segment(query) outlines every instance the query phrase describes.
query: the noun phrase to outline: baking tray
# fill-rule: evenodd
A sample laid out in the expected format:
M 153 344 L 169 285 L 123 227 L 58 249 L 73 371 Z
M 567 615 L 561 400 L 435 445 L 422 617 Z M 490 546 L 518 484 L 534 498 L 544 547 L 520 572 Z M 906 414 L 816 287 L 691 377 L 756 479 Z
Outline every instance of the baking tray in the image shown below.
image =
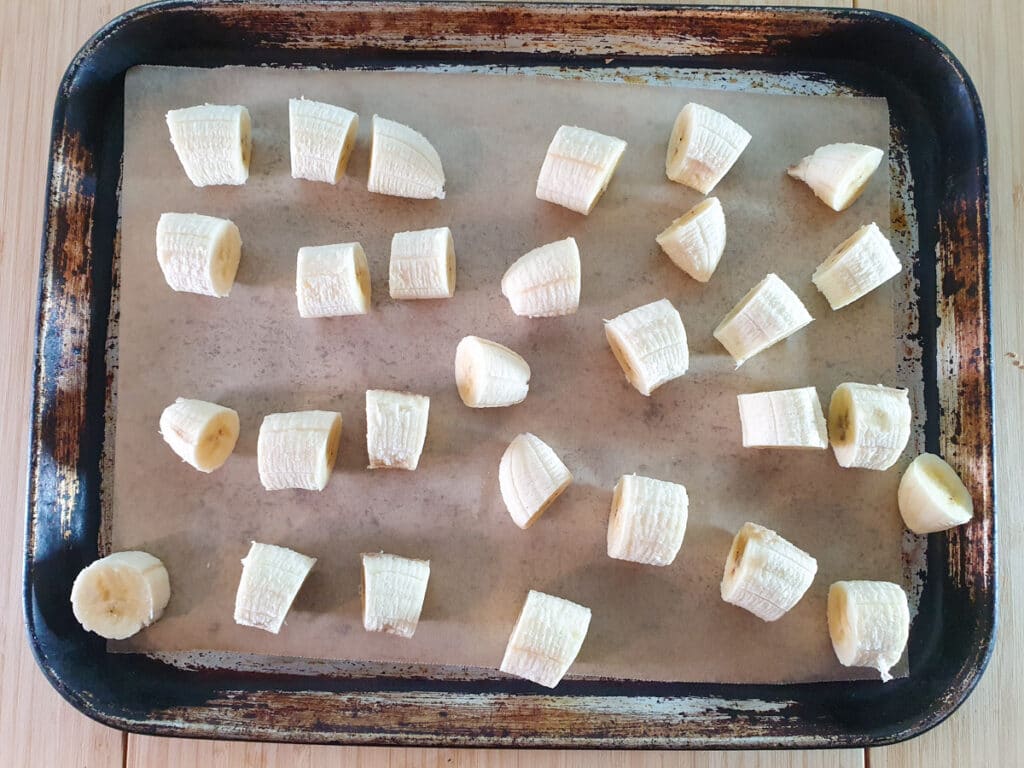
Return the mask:
M 983 671 L 995 636 L 996 598 L 988 177 L 984 125 L 977 94 L 960 64 L 941 43 L 903 19 L 862 10 L 583 5 L 516 5 L 461 3 L 211 3 L 176 1 L 151 4 L 118 17 L 86 43 L 63 77 L 55 108 L 44 225 L 31 435 L 24 596 L 29 642 L 46 677 L 76 708 L 108 725 L 144 734 L 351 744 L 641 748 L 855 747 L 891 743 L 919 734 L 946 718 L 970 693 Z M 444 69 L 455 66 L 568 67 L 584 78 L 592 69 L 685 68 L 704 86 L 759 88 L 783 81 L 798 91 L 886 97 L 891 112 L 893 172 L 903 193 L 893 198 L 891 227 L 917 244 L 913 275 L 919 282 L 919 341 L 924 357 L 927 447 L 955 460 L 976 500 L 976 517 L 970 525 L 929 537 L 920 602 L 908 645 L 912 676 L 882 685 L 874 681 L 776 685 L 681 684 L 568 679 L 554 692 L 541 692 L 527 682 L 481 677 L 447 669 L 284 659 L 243 660 L 208 654 L 187 659 L 106 652 L 105 641 L 82 630 L 72 616 L 68 597 L 75 574 L 96 557 L 101 543 L 101 501 L 112 373 L 116 358 L 117 254 L 124 74 L 136 64 L 203 66 L 240 65 Z

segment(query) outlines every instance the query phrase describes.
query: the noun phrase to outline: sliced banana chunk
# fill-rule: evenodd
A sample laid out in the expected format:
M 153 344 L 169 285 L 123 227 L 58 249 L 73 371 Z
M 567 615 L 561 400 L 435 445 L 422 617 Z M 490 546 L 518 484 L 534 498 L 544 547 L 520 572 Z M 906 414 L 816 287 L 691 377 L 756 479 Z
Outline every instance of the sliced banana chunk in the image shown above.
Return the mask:
M 197 187 L 212 185 L 243 185 L 248 179 L 252 144 L 250 114 L 244 106 L 214 105 L 207 104 L 170 111 L 165 115 L 171 141 L 180 162 L 189 180 Z
M 515 261 L 506 271 L 501 282 L 501 292 L 508 299 L 514 314 L 533 318 L 568 315 L 576 312 L 579 305 L 581 285 L 581 267 L 579 250 L 574 238 L 570 237 L 532 249 Z
M 311 410 L 305 411 L 270 414 L 264 417 L 259 433 L 257 445 L 258 470 L 261 482 L 266 490 L 300 489 L 321 491 L 326 487 L 335 463 L 342 430 L 342 418 L 340 413 L 328 411 Z
M 370 469 L 392 468 L 416 470 L 422 452 L 427 431 L 430 398 L 422 395 L 386 390 L 367 390 L 366 396 L 367 442 Z
M 472 408 L 506 407 L 522 402 L 528 394 L 531 371 L 526 361 L 514 351 L 498 343 L 474 336 L 466 336 L 457 345 L 455 361 L 455 375 L 458 391 L 464 404 Z
M 707 195 L 731 169 L 752 138 L 750 133 L 725 115 L 701 104 L 689 103 L 679 113 L 674 123 L 666 155 L 666 175 L 672 180 Z
M 366 314 L 369 310 L 371 290 L 369 267 L 365 253 L 361 245 L 357 242 L 299 248 L 297 256 L 296 281 L 296 295 L 299 314 L 304 318 L 317 318 Z
M 536 184 L 536 195 L 538 199 L 556 204 L 586 215 L 590 213 L 608 186 L 627 146 L 626 141 L 587 129 L 564 125 L 558 129 L 549 146 Z
M 828 449 L 828 441 L 826 423 L 816 389 L 812 387 L 737 395 L 742 429 L 743 447 L 762 447 Z
M 720 262 L 726 243 L 726 223 L 721 203 L 717 197 L 709 197 L 699 203 L 674 221 L 656 237 L 657 243 L 676 265 L 696 280 L 703 283 L 708 282 Z
M 174 290 L 218 297 L 228 297 L 233 286 L 240 260 L 242 242 L 237 226 L 229 220 L 197 214 L 163 213 L 158 222 L 156 236 L 157 258 L 167 284 Z
M 83 628 L 111 640 L 121 640 L 134 635 L 160 618 L 170 598 L 170 585 L 167 571 L 161 560 L 143 551 L 123 551 L 111 554 L 94 562 L 81 571 L 74 580 L 70 598 L 74 616 Z
M 159 430 L 164 440 L 181 459 L 199 471 L 209 473 L 223 465 L 234 449 L 239 435 L 240 425 L 238 413 L 233 409 L 213 403 L 193 399 L 177 398 L 175 402 L 164 409 L 159 420 Z
M 833 250 L 829 257 L 817 268 L 812 277 L 813 283 L 826 298 L 834 311 L 843 308 L 874 290 L 899 273 L 902 266 L 891 245 L 874 222 L 862 227 Z
M 884 155 L 883 150 L 858 143 L 836 143 L 820 147 L 787 171 L 789 175 L 806 183 L 820 200 L 837 212 L 845 210 L 860 197 L 872 175 L 878 167 Z
M 562 679 L 578 655 L 588 631 L 591 618 L 591 610 L 571 601 L 530 589 L 511 635 L 500 668 L 502 672 L 526 679 L 549 688 L 554 688 Z
M 543 513 L 564 491 L 572 482 L 572 475 L 551 447 L 531 433 L 523 433 L 514 438 L 503 454 L 499 466 L 499 487 L 505 506 L 516 525 L 525 530 L 534 524 Z
M 719 324 L 713 333 L 735 360 L 737 368 L 750 358 L 789 336 L 810 323 L 813 319 L 800 299 L 781 278 L 774 274 L 768 274 L 763 280 L 750 290 Z
M 738 531 L 729 552 L 721 585 L 721 596 L 724 601 L 745 609 L 767 622 L 777 620 L 797 604 L 812 583 L 817 570 L 817 562 L 814 558 L 768 528 L 747 521 Z
M 879 671 L 883 682 L 891 680 L 890 669 L 900 660 L 909 637 L 909 609 L 906 593 L 898 584 L 879 581 L 838 581 L 830 586 L 827 605 L 829 633 L 836 656 L 843 666 L 872 667 Z
M 688 369 L 689 357 L 686 333 L 679 313 L 667 299 L 662 299 L 626 312 L 605 323 L 606 338 L 627 379 L 641 394 L 648 396 L 664 383 L 684 375 Z
M 929 453 L 922 453 L 908 466 L 901 479 L 898 491 L 898 504 L 901 515 L 908 529 L 919 535 L 942 531 L 967 523 L 972 519 L 974 509 L 973 500 L 968 490 L 954 469 L 940 457 Z
M 392 299 L 425 299 L 450 298 L 454 295 L 456 284 L 456 260 L 451 230 L 447 227 L 397 233 L 392 238 L 389 272 L 389 289 Z
M 615 486 L 607 534 L 607 553 L 611 558 L 658 566 L 671 565 L 683 543 L 688 515 L 688 495 L 684 485 L 631 474 L 622 476 Z
M 359 119 L 356 113 L 334 105 L 302 98 L 291 98 L 289 102 L 289 121 L 291 174 L 293 178 L 336 184 L 344 173 L 356 140 Z
M 242 561 L 243 569 L 235 600 L 234 621 L 239 625 L 253 627 L 277 634 L 280 630 L 293 602 L 310 571 L 316 562 L 316 558 L 312 558 L 281 546 L 252 542 L 249 552 Z
M 440 158 L 435 148 L 422 134 L 403 124 L 374 115 L 370 164 L 367 186 L 368 191 L 387 195 L 419 199 L 444 199 L 445 176 Z
M 410 639 L 414 635 L 420 616 L 425 597 L 430 571 L 430 562 L 381 553 L 362 553 L 363 579 L 362 593 L 363 607 L 363 624 L 366 631 L 387 633 Z
M 842 383 L 834 392 L 831 399 L 828 420 L 829 438 L 837 461 L 841 467 L 886 470 L 896 463 L 908 443 L 912 418 L 908 390 L 856 383 Z

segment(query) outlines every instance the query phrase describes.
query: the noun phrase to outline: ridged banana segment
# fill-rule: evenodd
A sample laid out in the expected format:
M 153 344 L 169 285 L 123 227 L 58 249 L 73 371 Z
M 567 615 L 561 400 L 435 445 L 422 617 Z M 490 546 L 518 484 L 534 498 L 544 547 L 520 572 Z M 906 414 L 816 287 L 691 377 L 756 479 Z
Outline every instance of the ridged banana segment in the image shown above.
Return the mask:
M 718 197 L 709 197 L 675 220 L 656 237 L 656 241 L 673 263 L 696 280 L 703 283 L 708 282 L 718 266 L 726 244 L 726 224 L 723 210 Z
M 164 409 L 159 420 L 159 428 L 162 438 L 182 460 L 201 472 L 210 473 L 223 465 L 234 449 L 239 435 L 240 425 L 238 413 L 234 410 L 214 403 L 193 399 L 177 398 L 175 402 Z
M 829 257 L 813 273 L 812 280 L 820 292 L 825 296 L 833 310 L 843 308 L 877 288 L 900 272 L 902 266 L 891 245 L 874 222 L 861 227 L 852 235 L 833 250 Z
M 502 672 L 526 679 L 549 688 L 554 688 L 561 680 L 577 657 L 588 631 L 591 618 L 591 610 L 574 602 L 534 590 L 530 590 L 512 632 L 500 666 Z
M 242 561 L 243 569 L 235 601 L 234 620 L 237 624 L 261 629 L 277 635 L 302 585 L 317 560 L 281 546 L 252 542 L 250 550 Z
M 837 212 L 845 210 L 860 197 L 872 175 L 878 167 L 884 155 L 883 149 L 855 143 L 838 143 L 822 146 L 815 150 L 812 155 L 805 157 L 796 165 L 788 169 L 789 175 L 806 183 L 820 200 Z
M 289 119 L 291 174 L 293 178 L 336 184 L 344 173 L 356 140 L 358 128 L 358 115 L 352 111 L 326 103 L 300 98 L 291 98 L 289 102 Z
M 514 314 L 531 318 L 561 316 L 575 313 L 579 305 L 581 285 L 581 268 L 579 251 L 575 238 L 569 238 L 543 245 L 528 252 L 515 261 L 506 271 L 501 282 L 501 292 L 508 299 Z
M 741 607 L 767 622 L 778 620 L 798 603 L 811 584 L 817 571 L 817 562 L 814 558 L 768 528 L 747 521 L 737 532 L 729 552 L 721 585 L 721 597 L 725 602 Z
M 583 128 L 564 125 L 558 129 L 549 146 L 536 184 L 536 195 L 538 199 L 556 204 L 585 215 L 590 213 L 608 186 L 627 146 L 626 141 Z
M 248 179 L 252 144 L 250 114 L 244 106 L 213 105 L 207 104 L 169 111 L 165 116 L 173 147 L 189 180 L 197 187 L 213 185 L 243 185 Z
M 940 457 L 929 453 L 922 453 L 909 465 L 900 481 L 898 492 L 898 504 L 901 515 L 908 529 L 919 535 L 942 531 L 967 523 L 973 518 L 973 500 L 968 490 L 954 469 Z
M 370 307 L 371 286 L 368 262 L 361 244 L 357 242 L 300 248 L 297 255 L 296 282 L 296 295 L 299 314 L 304 318 L 317 318 L 366 314 Z
M 662 299 L 626 312 L 605 323 L 606 338 L 627 379 L 641 394 L 648 396 L 659 387 L 669 381 L 684 375 L 688 369 L 689 357 L 686 333 L 679 313 L 667 299 Z
M 499 487 L 505 505 L 515 525 L 525 530 L 534 524 L 545 511 L 564 491 L 572 482 L 572 475 L 551 447 L 531 433 L 523 433 L 514 438 L 504 452 L 499 465 Z
M 455 377 L 458 391 L 464 404 L 472 408 L 506 407 L 522 402 L 528 394 L 531 371 L 527 362 L 517 353 L 501 344 L 474 336 L 466 336 L 457 345 L 455 360 Z
M 909 637 L 909 609 L 906 593 L 898 584 L 879 581 L 838 581 L 830 586 L 827 605 L 829 633 L 836 656 L 843 666 L 872 667 L 879 671 L 883 682 L 893 679 L 889 670 L 900 660 Z
M 217 297 L 227 297 L 232 289 L 240 260 L 242 243 L 237 226 L 229 220 L 197 214 L 163 213 L 158 222 L 156 236 L 157 259 L 166 281 L 173 290 Z
M 737 395 L 742 430 L 743 447 L 763 448 L 768 447 L 787 448 L 828 449 L 827 426 L 815 387 L 804 388 Z
M 422 134 L 403 124 L 374 115 L 370 164 L 367 186 L 368 191 L 387 195 L 418 199 L 444 199 L 445 176 L 440 158 L 436 150 Z
M 732 356 L 738 368 L 747 360 L 789 336 L 810 323 L 813 319 L 799 298 L 785 282 L 775 274 L 769 274 L 747 293 L 714 330 L 713 334 Z
M 264 417 L 259 433 L 257 447 L 258 470 L 261 482 L 266 490 L 299 489 L 321 491 L 326 487 L 335 463 L 342 430 L 342 418 L 340 413 L 327 411 L 311 410 L 295 412 L 270 414 Z
M 683 542 L 688 516 L 688 495 L 684 485 L 634 475 L 623 475 L 615 486 L 607 534 L 607 554 L 612 558 L 657 566 L 667 566 L 673 562 Z
M 837 461 L 841 467 L 886 470 L 896 463 L 908 443 L 912 417 L 907 390 L 857 383 L 842 383 L 834 392 L 831 399 L 828 420 L 829 438 Z
M 111 640 L 121 640 L 132 636 L 161 617 L 170 597 L 170 587 L 168 573 L 162 562 L 154 556 L 142 551 L 124 551 L 111 554 L 94 562 L 81 571 L 74 580 L 70 598 L 74 615 L 83 628 Z
M 425 597 L 430 571 L 430 562 L 381 553 L 362 553 L 363 579 L 362 593 L 363 607 L 363 624 L 366 631 L 387 633 L 409 638 L 413 636 L 418 623 Z
M 689 103 L 678 114 L 673 127 L 666 154 L 666 174 L 668 178 L 707 195 L 731 169 L 752 138 L 750 133 L 725 115 L 701 104 Z
M 366 395 L 367 445 L 370 469 L 392 468 L 416 470 L 424 446 L 428 422 L 430 398 L 426 396 L 386 390 L 367 390 Z
M 429 299 L 450 298 L 454 295 L 456 286 L 456 258 L 451 230 L 447 227 L 397 233 L 392 238 L 389 272 L 389 291 L 392 299 Z

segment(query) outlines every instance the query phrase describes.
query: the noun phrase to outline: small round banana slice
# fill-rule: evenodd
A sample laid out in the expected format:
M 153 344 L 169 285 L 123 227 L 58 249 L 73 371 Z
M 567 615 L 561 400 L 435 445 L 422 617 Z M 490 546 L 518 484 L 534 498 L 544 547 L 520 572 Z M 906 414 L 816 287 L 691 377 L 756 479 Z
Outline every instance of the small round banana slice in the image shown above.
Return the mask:
M 837 387 L 831 398 L 828 417 L 829 438 L 837 461 L 841 467 L 886 470 L 897 462 L 909 440 L 912 417 L 907 390 L 859 383 L 843 383 Z
M 456 383 L 461 398 L 465 405 L 472 408 L 506 407 L 522 402 L 528 394 L 531 371 L 526 361 L 517 353 L 501 344 L 474 336 L 467 336 L 460 341 L 456 349 L 455 366 Z
M 178 398 L 174 403 L 166 407 L 160 416 L 159 427 L 162 438 L 182 460 L 201 472 L 209 473 L 222 466 L 235 448 L 240 430 L 239 414 L 230 408 L 201 400 Z
M 79 573 L 73 584 L 70 598 L 74 615 L 83 627 L 107 639 L 121 640 L 132 636 L 161 617 L 170 597 L 170 586 L 167 570 L 159 559 L 143 551 L 124 551 L 111 554 L 94 562 Z
M 837 658 L 843 666 L 874 667 L 879 671 L 883 682 L 891 680 L 890 670 L 901 657 L 909 635 L 909 608 L 906 594 L 898 584 L 878 581 L 841 581 L 831 584 L 828 595 L 828 623 L 830 636 Z
M 900 481 L 898 493 L 898 503 L 901 515 L 908 529 L 919 535 L 942 531 L 967 523 L 973 518 L 973 500 L 968 490 L 953 468 L 941 458 L 933 454 L 923 453 L 909 465 Z
M 708 107 L 690 102 L 680 112 L 675 120 L 666 153 L 666 174 L 668 178 L 706 195 L 713 189 L 730 170 L 751 140 L 751 134 L 727 116 Z
M 528 529 L 564 491 L 572 482 L 572 475 L 553 449 L 533 434 L 524 433 L 517 436 L 506 449 L 499 464 L 499 487 L 505 505 L 514 522 L 522 529 Z

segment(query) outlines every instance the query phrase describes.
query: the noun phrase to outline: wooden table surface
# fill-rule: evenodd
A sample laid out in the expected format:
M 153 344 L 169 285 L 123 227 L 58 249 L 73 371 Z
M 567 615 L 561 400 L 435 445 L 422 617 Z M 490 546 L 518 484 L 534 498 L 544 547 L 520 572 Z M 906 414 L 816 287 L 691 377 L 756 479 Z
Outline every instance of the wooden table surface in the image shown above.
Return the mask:
M 1020 511 L 1024 481 L 1018 471 L 1023 449 L 1013 424 L 1022 417 L 1024 370 L 1015 367 L 1009 355 L 1024 353 L 1024 324 L 1018 292 L 1024 273 L 1021 250 L 1024 239 L 1024 67 L 1018 48 L 1024 32 L 1024 2 L 1017 0 L 854 0 L 853 6 L 879 9 L 907 17 L 942 39 L 963 62 L 980 91 L 988 125 L 992 195 L 994 336 L 999 515 L 1000 627 L 994 657 L 978 689 L 958 712 L 930 733 L 902 745 L 874 750 L 721 753 L 531 752 L 514 751 L 312 747 L 193 741 L 127 735 L 94 723 L 66 704 L 37 670 L 26 641 L 21 608 L 22 551 L 33 322 L 51 111 L 59 79 L 75 51 L 99 26 L 136 3 L 129 0 L 0 0 L 0 211 L 0 545 L 7 558 L 0 575 L 0 766 L 276 766 L 444 766 L 717 766 L 736 768 L 834 768 L 916 766 L 1024 766 L 1024 655 L 1017 653 L 1017 641 L 1024 641 L 1024 605 L 1013 593 L 1024 588 L 1024 518 Z M 817 5 L 821 2 L 790 2 L 786 4 Z

